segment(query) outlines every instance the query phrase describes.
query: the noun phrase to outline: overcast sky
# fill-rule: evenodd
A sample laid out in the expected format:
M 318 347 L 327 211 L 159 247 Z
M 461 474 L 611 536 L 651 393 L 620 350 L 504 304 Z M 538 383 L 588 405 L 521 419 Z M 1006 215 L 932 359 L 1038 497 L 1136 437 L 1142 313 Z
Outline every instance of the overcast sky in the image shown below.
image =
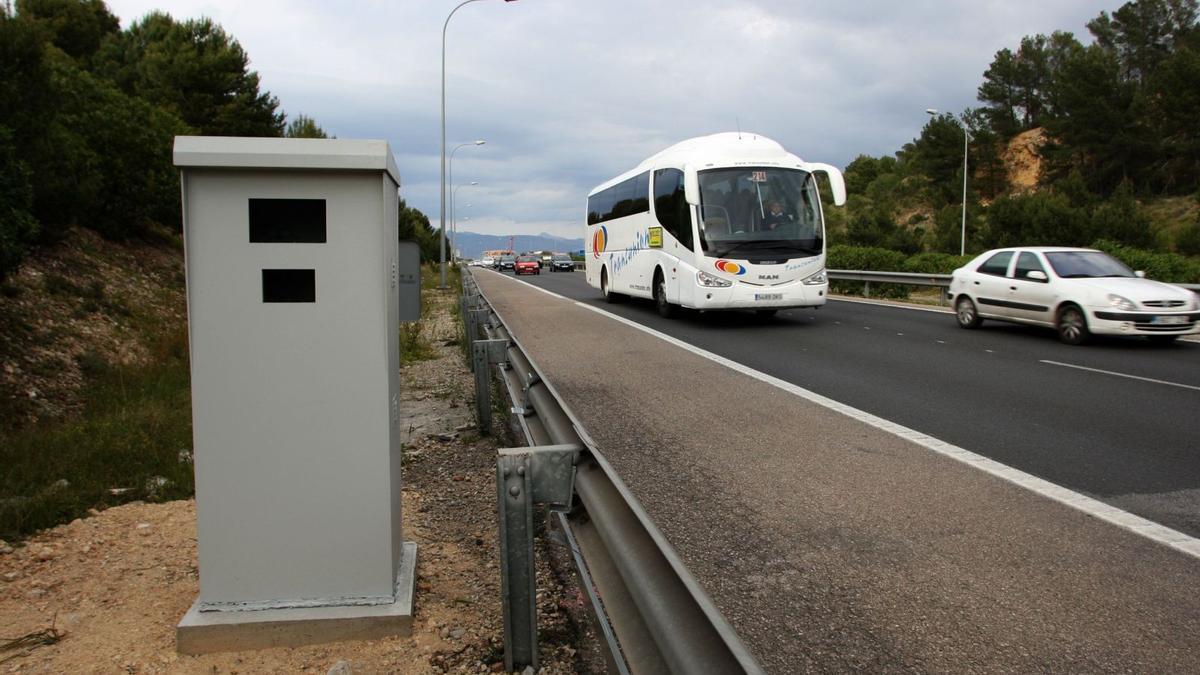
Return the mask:
M 982 75 L 1000 48 L 1016 48 L 1022 36 L 1065 30 L 1088 42 L 1087 21 L 1124 3 L 1117 0 L 1029 0 L 816 2 L 799 0 L 479 0 L 457 11 L 447 34 L 447 146 L 484 138 L 487 145 L 459 149 L 453 164 L 455 184 L 480 181 L 458 191 L 459 229 L 494 234 L 549 233 L 581 238 L 584 203 L 588 190 L 680 139 L 740 128 L 773 138 L 804 159 L 845 166 L 859 154 L 889 155 L 920 134 L 929 106 L 956 113 L 974 105 Z M 107 0 L 124 27 L 155 8 L 179 19 L 210 16 L 241 43 L 263 83 L 290 117 L 304 113 L 338 138 L 386 138 L 397 158 L 404 198 L 438 224 L 440 51 L 442 23 L 459 0 L 386 0 L 342 2 L 285 0 Z

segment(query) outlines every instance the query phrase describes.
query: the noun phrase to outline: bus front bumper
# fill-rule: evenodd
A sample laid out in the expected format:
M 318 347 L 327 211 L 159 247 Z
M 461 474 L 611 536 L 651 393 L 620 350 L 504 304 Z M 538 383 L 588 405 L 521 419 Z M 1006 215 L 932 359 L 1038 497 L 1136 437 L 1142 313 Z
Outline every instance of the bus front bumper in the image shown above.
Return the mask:
M 729 287 L 707 287 L 697 283 L 693 292 L 694 308 L 701 310 L 734 309 L 775 309 L 820 307 L 825 304 L 828 291 L 828 283 L 808 285 L 798 281 L 772 286 L 759 286 L 742 283 L 737 283 Z

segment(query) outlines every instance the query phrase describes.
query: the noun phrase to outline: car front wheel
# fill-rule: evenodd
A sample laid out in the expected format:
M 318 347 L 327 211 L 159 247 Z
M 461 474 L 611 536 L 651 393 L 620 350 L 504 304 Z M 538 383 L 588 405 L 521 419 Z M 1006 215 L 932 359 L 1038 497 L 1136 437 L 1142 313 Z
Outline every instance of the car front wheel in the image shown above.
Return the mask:
M 972 329 L 978 327 L 982 321 L 979 316 L 975 305 L 969 297 L 964 295 L 959 297 L 955 304 L 956 317 L 959 327 L 966 329 Z
M 1060 340 L 1064 343 L 1070 345 L 1080 345 L 1086 342 L 1090 336 L 1085 316 L 1079 306 L 1069 305 L 1060 310 L 1057 325 L 1057 330 Z

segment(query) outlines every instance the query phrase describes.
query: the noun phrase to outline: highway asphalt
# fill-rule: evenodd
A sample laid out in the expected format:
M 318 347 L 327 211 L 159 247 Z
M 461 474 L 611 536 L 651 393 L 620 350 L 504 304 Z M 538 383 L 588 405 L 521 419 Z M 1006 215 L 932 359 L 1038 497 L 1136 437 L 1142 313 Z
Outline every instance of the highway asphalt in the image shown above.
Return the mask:
M 809 390 L 979 454 L 1196 537 L 1200 537 L 1200 343 L 1181 341 L 1165 347 L 1134 338 L 1102 338 L 1080 348 L 1060 344 L 1050 330 L 987 321 L 976 331 L 960 330 L 949 313 L 833 299 L 821 310 L 789 310 L 765 321 L 745 312 L 685 313 L 673 319 L 660 318 L 649 301 L 633 299 L 608 305 L 578 272 L 521 276 L 523 281 L 608 311 Z
M 475 275 L 489 300 L 741 640 L 768 672 L 1185 672 L 1200 664 L 1200 560 L 1017 486 L 880 428 L 845 415 L 566 300 L 484 270 Z M 801 314 L 762 324 L 747 316 L 692 317 L 667 327 L 718 347 L 739 344 L 745 359 L 784 365 L 808 387 L 824 379 L 854 381 L 841 391 L 854 393 L 904 379 L 903 374 L 884 374 L 893 355 L 936 348 L 946 316 L 930 314 L 925 328 L 891 326 L 906 310 L 835 304 L 814 319 Z M 988 352 L 969 343 L 941 356 L 969 391 L 972 378 L 993 378 L 1021 363 L 1012 345 Z M 945 380 L 927 378 L 936 365 L 908 366 L 911 382 L 901 394 L 912 408 L 932 409 L 929 391 Z M 857 355 L 836 357 L 845 371 L 837 378 L 822 364 L 859 332 L 875 333 Z M 1001 330 L 997 337 L 982 333 L 955 337 L 1003 346 L 1010 337 L 1034 342 L 1053 339 Z M 569 288 L 582 277 L 535 277 L 531 283 Z M 651 308 L 630 303 L 617 312 L 655 322 Z M 1005 429 L 1010 411 L 988 428 Z M 770 343 L 754 342 L 759 335 L 774 336 Z M 1194 358 L 1193 344 L 1178 353 Z M 817 340 L 822 331 L 842 334 Z

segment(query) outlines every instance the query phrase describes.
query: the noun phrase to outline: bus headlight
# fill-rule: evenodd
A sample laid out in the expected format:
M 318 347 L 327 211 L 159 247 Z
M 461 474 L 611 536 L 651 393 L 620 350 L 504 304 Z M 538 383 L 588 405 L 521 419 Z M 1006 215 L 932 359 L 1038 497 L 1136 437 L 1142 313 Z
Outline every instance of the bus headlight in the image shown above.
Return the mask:
M 805 285 L 821 285 L 827 283 L 827 278 L 825 270 L 823 269 L 805 278 L 802 283 Z
M 708 287 L 730 287 L 733 283 L 702 271 L 697 271 L 697 281 L 701 286 Z

